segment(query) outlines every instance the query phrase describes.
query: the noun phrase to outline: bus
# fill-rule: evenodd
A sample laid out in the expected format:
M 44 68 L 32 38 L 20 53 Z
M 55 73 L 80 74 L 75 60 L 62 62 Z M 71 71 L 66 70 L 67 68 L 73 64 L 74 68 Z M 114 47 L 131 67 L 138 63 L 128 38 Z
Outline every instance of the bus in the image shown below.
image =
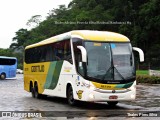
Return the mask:
M 136 47 L 132 47 L 129 39 L 125 36 L 118 33 L 103 31 L 81 30 L 74 30 L 69 32 L 58 35 L 28 46 L 25 48 L 24 69 L 24 89 L 32 94 L 32 97 L 36 98 L 40 98 L 43 96 L 54 96 L 58 97 L 67 98 L 67 100 L 70 105 L 74 105 L 77 101 L 98 102 L 105 102 L 111 105 L 116 105 L 120 101 L 128 101 L 135 100 L 136 94 L 136 75 L 134 57 L 133 50 L 138 51 L 140 60 L 142 63 L 144 60 L 144 55 L 141 49 Z
M 17 62 L 17 58 L 13 57 L 0 56 L 0 79 L 5 80 L 3 79 L 10 78 L 16 77 Z

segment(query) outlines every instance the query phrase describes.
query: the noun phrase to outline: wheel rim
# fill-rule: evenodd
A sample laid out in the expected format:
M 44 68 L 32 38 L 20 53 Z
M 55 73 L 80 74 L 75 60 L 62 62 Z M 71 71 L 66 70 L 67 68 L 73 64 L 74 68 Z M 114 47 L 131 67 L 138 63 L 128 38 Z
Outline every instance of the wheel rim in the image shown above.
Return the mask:
M 5 75 L 3 73 L 1 76 L 2 81 L 3 80 L 5 79 Z

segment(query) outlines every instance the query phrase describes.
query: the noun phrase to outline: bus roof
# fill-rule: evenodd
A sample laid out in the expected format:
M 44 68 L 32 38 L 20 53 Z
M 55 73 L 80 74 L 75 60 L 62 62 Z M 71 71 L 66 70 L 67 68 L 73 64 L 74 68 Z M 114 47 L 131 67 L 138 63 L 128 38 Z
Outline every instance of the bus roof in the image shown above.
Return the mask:
M 4 56 L 0 56 L 0 58 L 12 59 L 18 59 L 15 57 L 10 57 Z
M 72 31 L 58 35 L 47 39 L 31 45 L 27 46 L 26 49 L 34 47 L 39 46 L 46 44 L 52 43 L 64 40 L 69 39 L 73 37 L 78 37 L 83 39 L 84 40 L 92 41 L 107 42 L 107 41 L 110 42 L 129 42 L 129 39 L 125 36 L 121 34 L 112 32 L 105 31 L 101 31 L 85 30 L 75 30 L 73 31 Z

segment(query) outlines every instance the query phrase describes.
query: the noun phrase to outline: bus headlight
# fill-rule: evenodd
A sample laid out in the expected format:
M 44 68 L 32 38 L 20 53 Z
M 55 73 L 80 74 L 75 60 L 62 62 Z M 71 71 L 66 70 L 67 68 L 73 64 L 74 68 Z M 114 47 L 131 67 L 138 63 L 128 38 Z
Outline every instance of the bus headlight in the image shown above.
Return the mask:
M 131 99 L 135 99 L 135 94 L 131 94 Z

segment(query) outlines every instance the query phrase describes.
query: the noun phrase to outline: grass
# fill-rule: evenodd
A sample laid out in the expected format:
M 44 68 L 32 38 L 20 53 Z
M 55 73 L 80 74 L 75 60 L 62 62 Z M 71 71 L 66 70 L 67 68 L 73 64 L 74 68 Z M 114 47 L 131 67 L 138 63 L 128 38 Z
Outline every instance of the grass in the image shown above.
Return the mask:
M 136 73 L 138 75 L 149 75 L 149 71 L 147 70 L 137 70 Z

